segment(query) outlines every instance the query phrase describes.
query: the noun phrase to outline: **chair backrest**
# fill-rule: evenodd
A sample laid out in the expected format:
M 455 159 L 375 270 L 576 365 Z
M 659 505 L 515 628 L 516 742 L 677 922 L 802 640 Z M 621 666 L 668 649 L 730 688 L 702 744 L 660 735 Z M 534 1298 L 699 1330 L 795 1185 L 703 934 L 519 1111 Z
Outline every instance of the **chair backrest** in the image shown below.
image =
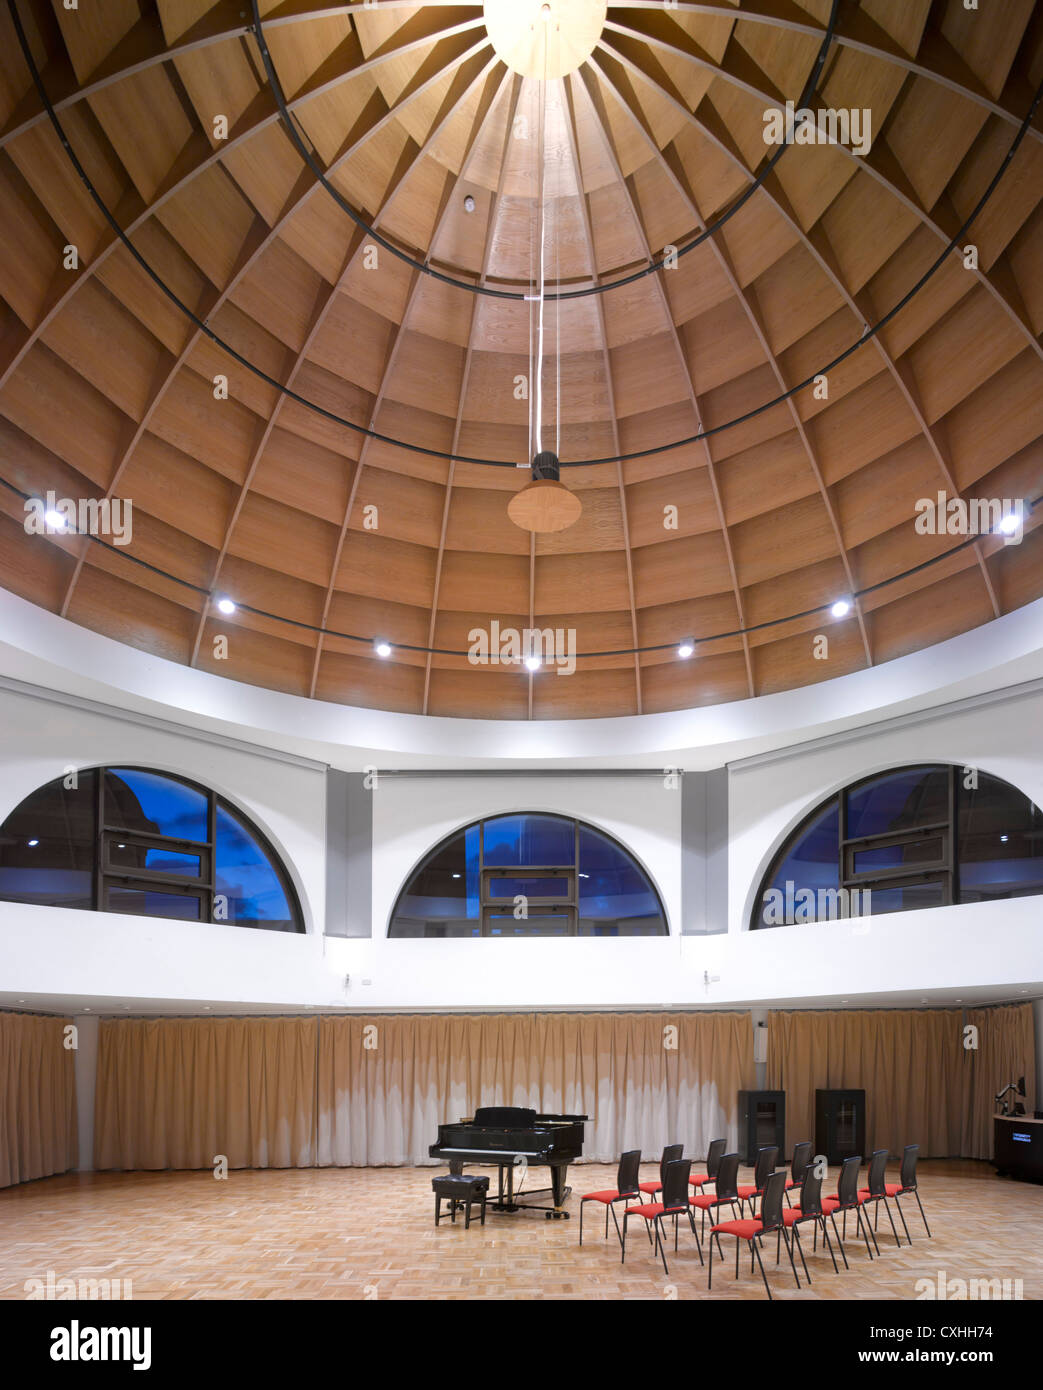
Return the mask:
M 721 1155 L 716 1180 L 716 1197 L 718 1201 L 737 1200 L 737 1193 L 739 1158 L 739 1153 Z
M 801 1184 L 811 1160 L 814 1145 L 809 1141 L 801 1141 L 794 1145 L 791 1169 L 791 1179 L 796 1184 Z
M 692 1164 L 690 1159 L 676 1158 L 666 1164 L 663 1177 L 663 1187 L 660 1197 L 666 1211 L 678 1210 L 689 1206 L 689 1195 L 690 1191 L 689 1180 Z
M 778 1146 L 765 1146 L 757 1150 L 755 1162 L 755 1186 L 758 1191 L 763 1191 L 767 1179 L 774 1171 L 777 1163 L 778 1153 Z
M 868 1187 L 871 1194 L 875 1196 L 886 1196 L 885 1177 L 886 1166 L 890 1151 L 884 1149 L 873 1151 L 870 1160 L 868 1174 Z
M 817 1216 L 822 1214 L 821 1197 L 821 1189 L 822 1179 L 814 1165 L 807 1164 L 802 1181 L 799 1205 L 802 1215 L 807 1216 Z
M 787 1173 L 783 1169 L 770 1174 L 766 1179 L 760 1202 L 760 1217 L 763 1232 L 774 1230 L 783 1225 L 783 1198 Z
M 915 1190 L 917 1185 L 916 1170 L 919 1146 L 915 1144 L 904 1147 L 900 1178 L 902 1187 L 911 1190 Z
M 710 1142 L 707 1153 L 706 1164 L 706 1171 L 709 1178 L 716 1179 L 718 1173 L 720 1161 L 726 1149 L 726 1139 L 715 1139 Z
M 664 1147 L 661 1159 L 660 1168 L 660 1180 L 661 1184 L 665 1184 L 666 1169 L 668 1164 L 681 1158 L 683 1154 L 684 1148 L 683 1144 L 672 1144 Z
M 855 1155 L 844 1159 L 838 1181 L 837 1196 L 842 1206 L 851 1206 L 857 1203 L 859 1172 L 862 1160 L 860 1156 Z
M 637 1195 L 639 1191 L 639 1171 L 641 1159 L 641 1149 L 624 1152 L 621 1156 L 617 1171 L 617 1190 L 620 1195 Z

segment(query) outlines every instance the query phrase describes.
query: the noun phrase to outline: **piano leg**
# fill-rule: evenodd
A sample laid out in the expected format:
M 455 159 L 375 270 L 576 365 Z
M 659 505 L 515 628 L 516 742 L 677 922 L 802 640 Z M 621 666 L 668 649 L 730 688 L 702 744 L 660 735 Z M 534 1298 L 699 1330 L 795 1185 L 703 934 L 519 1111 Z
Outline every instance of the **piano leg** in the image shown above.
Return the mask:
M 551 1179 L 554 1210 L 547 1213 L 547 1219 L 569 1219 L 570 1214 L 564 1210 L 564 1204 L 570 1190 L 566 1186 L 567 1165 L 560 1165 L 556 1164 L 551 1166 Z

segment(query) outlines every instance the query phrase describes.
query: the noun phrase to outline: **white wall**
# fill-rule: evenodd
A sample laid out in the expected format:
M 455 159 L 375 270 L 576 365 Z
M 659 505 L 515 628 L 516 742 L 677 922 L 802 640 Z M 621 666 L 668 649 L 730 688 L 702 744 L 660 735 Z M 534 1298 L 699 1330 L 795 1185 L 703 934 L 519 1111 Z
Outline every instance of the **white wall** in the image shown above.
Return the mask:
M 373 937 L 384 938 L 396 896 L 413 867 L 432 847 L 455 830 L 482 817 L 520 811 L 547 811 L 580 818 L 620 840 L 646 869 L 662 897 L 672 935 L 681 932 L 680 788 L 662 777 L 580 777 L 535 775 L 522 777 L 382 778 L 373 793 Z
M 976 764 L 1043 800 L 1043 696 L 1037 693 L 919 718 L 915 726 L 884 728 L 736 766 L 730 771 L 730 931 L 718 937 L 680 936 L 680 794 L 653 777 L 382 778 L 374 797 L 373 941 L 322 937 L 325 808 L 323 771 L 203 738 L 0 690 L 0 817 L 66 766 L 131 761 L 180 772 L 216 788 L 251 815 L 278 846 L 297 881 L 312 932 L 306 936 L 0 903 L 0 1004 L 60 997 L 76 1012 L 103 999 L 114 1013 L 128 1001 L 161 1012 L 188 1010 L 201 1001 L 220 1007 L 423 1009 L 709 1007 L 777 1002 L 944 1002 L 941 992 L 988 990 L 995 999 L 1043 992 L 1043 931 L 1038 897 L 748 934 L 746 912 L 763 867 L 782 835 L 818 800 L 853 778 L 884 766 L 925 758 Z M 425 852 L 453 829 L 486 814 L 540 808 L 586 819 L 629 845 L 661 890 L 672 933 L 670 938 L 386 941 L 387 916 L 404 877 Z
M 189 731 L 179 732 L 130 720 L 117 710 L 109 716 L 90 709 L 39 699 L 0 687 L 0 823 L 32 791 L 73 769 L 108 763 L 139 765 L 182 774 L 214 789 L 243 811 L 262 829 L 283 858 L 298 891 L 308 930 L 323 930 L 325 906 L 325 770 L 270 755 L 208 740 Z

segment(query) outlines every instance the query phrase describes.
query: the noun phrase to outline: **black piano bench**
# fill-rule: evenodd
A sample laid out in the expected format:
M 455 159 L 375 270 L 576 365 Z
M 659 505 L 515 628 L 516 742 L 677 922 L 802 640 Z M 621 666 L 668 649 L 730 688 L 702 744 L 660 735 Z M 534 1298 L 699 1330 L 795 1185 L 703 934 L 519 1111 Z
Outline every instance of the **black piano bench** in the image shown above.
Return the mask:
M 490 1181 L 488 1176 L 469 1175 L 460 1173 L 439 1176 L 432 1179 L 432 1190 L 435 1195 L 435 1226 L 439 1224 L 441 1203 L 444 1198 L 450 1202 L 451 1219 L 455 1223 L 457 1207 L 465 1208 L 465 1229 L 469 1228 L 471 1216 L 471 1205 L 475 1202 L 480 1202 L 480 1222 L 484 1227 L 486 1214 L 486 1205 Z

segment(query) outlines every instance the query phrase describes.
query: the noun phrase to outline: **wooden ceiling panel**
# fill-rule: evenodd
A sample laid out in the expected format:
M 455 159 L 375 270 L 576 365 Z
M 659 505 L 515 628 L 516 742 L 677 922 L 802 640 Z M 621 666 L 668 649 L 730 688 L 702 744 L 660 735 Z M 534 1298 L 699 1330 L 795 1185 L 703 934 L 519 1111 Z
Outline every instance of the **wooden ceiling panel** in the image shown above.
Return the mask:
M 559 613 L 566 609 L 576 612 L 590 613 L 629 609 L 625 559 L 621 552 L 581 554 L 546 554 L 538 556 L 535 567 L 534 606 L 536 615 Z
M 681 708 L 692 708 L 741 700 L 748 696 L 747 674 L 743 655 L 739 652 L 714 654 L 684 662 L 662 663 L 642 670 L 642 702 L 644 713 L 654 713 Z
M 0 273 L 0 541 L 0 582 L 71 620 L 219 675 L 354 705 L 464 717 L 597 717 L 695 706 L 814 683 L 942 640 L 1043 594 L 1043 522 L 1030 517 L 1019 545 L 919 535 L 911 524 L 917 500 L 941 491 L 1013 498 L 1043 494 L 1043 140 L 1034 127 L 1004 164 L 1043 61 L 1027 0 L 1012 0 L 1001 24 L 927 0 L 854 0 L 844 8 L 814 104 L 872 110 L 870 155 L 823 143 L 784 149 L 760 188 L 749 189 L 776 150 L 765 142 L 765 113 L 801 95 L 831 0 L 721 13 L 615 8 L 591 58 L 566 80 L 515 77 L 489 44 L 479 6 L 344 7 L 291 14 L 265 3 L 267 41 L 296 125 L 327 175 L 327 188 L 288 136 L 267 81 L 257 36 L 232 37 L 242 17 L 207 0 L 156 0 L 169 53 L 158 53 L 155 12 L 118 1 L 73 12 L 42 0 L 18 0 L 34 56 L 74 153 L 134 250 L 105 219 L 41 108 L 8 14 L 0 10 L 0 226 L 7 251 Z M 541 258 L 548 290 L 578 297 L 543 302 L 542 442 L 562 456 L 562 480 L 584 503 L 579 522 L 534 541 L 507 518 L 507 502 L 529 477 Z M 581 660 L 574 675 L 495 670 L 428 647 L 465 651 L 468 632 L 493 620 L 572 629 L 579 649 L 616 654 Z M 125 551 L 78 537 L 27 537 L 20 493 L 114 496 L 135 503 L 134 541 Z M 1002 167 L 1004 171 L 969 233 L 979 265 L 943 250 Z M 706 239 L 666 267 L 618 284 L 672 247 L 686 247 L 708 222 Z M 333 192 L 422 265 L 408 264 L 339 207 Z M 827 605 L 866 586 L 858 614 L 834 622 Z M 212 597 L 226 591 L 242 606 L 219 623 Z M 815 635 L 829 637 L 828 660 L 808 656 Z M 699 642 L 690 662 L 675 653 L 684 635 Z M 915 291 L 876 337 L 865 334 Z M 231 637 L 224 662 L 212 639 Z
M 816 494 L 775 509 L 773 513 L 753 517 L 730 528 L 733 552 L 740 582 L 745 587 L 807 567 L 837 554 L 837 544 L 822 497 Z
M 973 144 L 988 116 L 981 107 L 964 100 L 946 88 L 921 76 L 915 76 L 907 83 L 887 131 L 887 143 L 914 189 L 923 208 L 933 208 L 946 185 Z
M 395 540 L 372 533 L 360 532 L 348 537 L 341 553 L 335 584 L 342 592 L 380 600 L 430 608 L 434 585 L 436 554 L 430 548 Z
M 635 595 L 638 608 L 654 607 L 664 603 L 695 599 L 727 592 L 731 587 L 726 548 L 720 532 L 711 533 L 644 546 L 634 552 L 634 573 Z

